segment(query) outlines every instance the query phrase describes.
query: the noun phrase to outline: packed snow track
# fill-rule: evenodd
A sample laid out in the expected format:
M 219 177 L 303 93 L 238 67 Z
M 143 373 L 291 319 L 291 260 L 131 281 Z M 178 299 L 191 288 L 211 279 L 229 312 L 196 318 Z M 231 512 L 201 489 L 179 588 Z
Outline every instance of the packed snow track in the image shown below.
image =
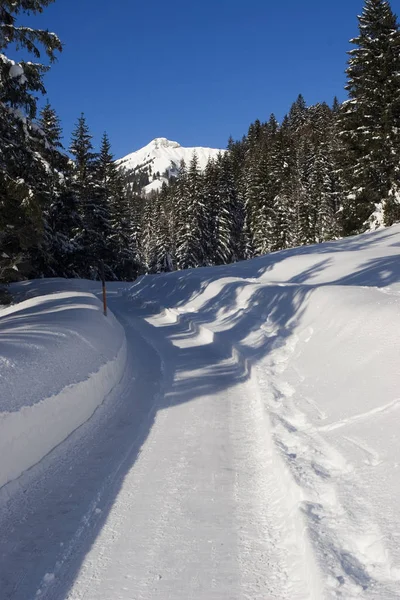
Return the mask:
M 348 240 L 278 253 L 236 265 L 141 278 L 134 284 L 110 284 L 107 334 L 88 295 L 99 293 L 95 283 L 54 280 L 27 283 L 14 289 L 22 297 L 47 295 L 64 302 L 67 291 L 78 285 L 80 296 L 67 299 L 78 311 L 85 309 L 98 330 L 97 338 L 90 327 L 83 334 L 69 314 L 46 298 L 46 309 L 11 320 L 7 310 L 0 313 L 0 329 L 4 334 L 0 375 L 5 379 L 16 371 L 17 347 L 36 332 L 43 312 L 47 329 L 61 331 L 57 314 L 69 319 L 62 340 L 77 339 L 83 348 L 81 361 L 90 348 L 102 349 L 87 365 L 89 381 L 124 348 L 122 372 L 113 367 L 89 412 L 82 411 L 76 401 L 82 376 L 68 381 L 68 370 L 40 371 L 40 376 L 50 384 L 33 386 L 24 402 L 9 391 L 0 420 L 14 413 L 24 415 L 41 403 L 34 390 L 46 398 L 45 407 L 56 404 L 65 385 L 76 417 L 63 432 L 58 428 L 46 455 L 26 457 L 23 435 L 13 437 L 13 452 L 22 457 L 17 470 L 0 489 L 0 600 L 356 600 L 392 600 L 400 598 L 400 478 L 398 433 L 400 422 L 400 374 L 398 370 L 400 314 L 400 227 L 396 227 Z M 0 456 L 0 464 L 8 465 L 7 456 Z

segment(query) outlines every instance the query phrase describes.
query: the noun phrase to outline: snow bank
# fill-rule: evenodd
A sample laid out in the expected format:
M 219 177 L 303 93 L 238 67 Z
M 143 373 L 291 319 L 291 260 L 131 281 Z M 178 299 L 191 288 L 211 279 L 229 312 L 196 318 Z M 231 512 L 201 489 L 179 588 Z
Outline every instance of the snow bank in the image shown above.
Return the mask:
M 89 290 L 92 282 L 79 282 L 82 291 L 72 290 L 73 283 L 60 280 L 41 281 L 15 285 L 14 292 L 34 297 L 0 311 L 0 454 L 3 458 L 0 467 L 0 487 L 19 476 L 39 461 L 74 430 L 87 420 L 120 380 L 126 363 L 126 345 L 124 331 L 112 314 L 105 318 L 99 301 Z

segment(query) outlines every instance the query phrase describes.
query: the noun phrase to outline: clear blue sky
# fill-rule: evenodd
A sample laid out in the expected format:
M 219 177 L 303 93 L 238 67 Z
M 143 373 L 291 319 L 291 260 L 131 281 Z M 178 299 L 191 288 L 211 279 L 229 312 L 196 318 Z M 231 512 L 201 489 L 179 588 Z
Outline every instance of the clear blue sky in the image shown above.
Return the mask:
M 246 132 L 249 124 L 257 118 L 265 121 L 273 111 L 280 120 L 300 92 L 308 103 L 332 99 L 336 95 L 343 100 L 348 40 L 357 34 L 357 16 L 362 10 L 364 0 L 277 0 L 201 0 L 57 0 L 34 23 L 56 32 L 65 44 L 64 52 L 45 79 L 49 99 L 61 117 L 67 143 L 76 118 L 84 111 L 97 144 L 103 130 L 107 130 L 117 158 L 139 148 L 155 137 L 166 137 L 186 145 L 225 147 L 229 134 L 238 139 Z M 392 7 L 398 13 L 400 0 L 393 0 Z

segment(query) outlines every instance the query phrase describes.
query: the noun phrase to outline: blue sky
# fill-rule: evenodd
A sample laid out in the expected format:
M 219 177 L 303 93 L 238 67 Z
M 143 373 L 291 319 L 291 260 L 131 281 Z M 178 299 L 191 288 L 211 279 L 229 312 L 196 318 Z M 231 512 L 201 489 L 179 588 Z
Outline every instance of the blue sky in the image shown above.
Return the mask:
M 65 44 L 64 52 L 45 79 L 49 99 L 62 119 L 66 143 L 78 116 L 83 111 L 97 143 L 103 131 L 107 129 L 117 158 L 139 148 L 155 137 L 167 137 L 184 145 L 225 147 L 229 135 L 239 139 L 254 119 L 266 120 L 273 111 L 280 120 L 300 92 L 309 103 L 332 100 L 335 94 L 344 99 L 346 52 L 349 48 L 348 40 L 357 34 L 357 16 L 362 10 L 363 0 L 301 0 L 283 0 L 276 2 L 265 0 L 173 0 L 57 0 L 33 22 L 56 32 Z M 400 1 L 391 2 L 395 12 Z

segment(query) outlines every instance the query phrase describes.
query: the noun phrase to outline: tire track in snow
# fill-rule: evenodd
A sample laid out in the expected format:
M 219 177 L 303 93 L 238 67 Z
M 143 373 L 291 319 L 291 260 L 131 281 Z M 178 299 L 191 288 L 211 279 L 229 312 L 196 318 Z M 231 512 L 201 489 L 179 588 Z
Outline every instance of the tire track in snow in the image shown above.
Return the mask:
M 322 426 L 318 427 L 318 432 L 328 432 L 336 430 L 341 428 L 370 418 L 381 413 L 390 412 L 399 408 L 400 406 L 400 397 L 388 403 L 371 410 L 364 413 L 358 414 L 336 422 Z
M 233 345 L 232 359 L 241 363 L 247 380 L 242 386 L 235 386 L 234 391 L 240 387 L 239 399 L 235 401 L 231 409 L 230 426 L 236 443 L 234 449 L 236 453 L 235 506 L 240 532 L 238 546 L 241 570 L 243 597 L 263 600 L 268 592 L 270 598 L 282 600 L 321 600 L 322 589 L 310 542 L 305 534 L 306 522 L 299 508 L 303 497 L 301 490 L 294 481 L 276 449 L 271 432 L 271 426 L 260 395 L 256 378 L 252 375 L 251 361 L 244 356 L 243 352 L 254 340 L 245 339 L 242 344 Z M 198 323 L 194 313 L 186 314 L 182 310 L 166 309 L 158 322 L 175 324 L 185 322 L 193 336 L 185 345 L 201 342 L 213 345 L 214 352 L 218 352 L 220 332 L 213 329 L 211 324 Z M 279 334 L 268 319 L 262 327 L 262 335 L 274 338 Z M 264 546 L 264 552 L 260 553 L 260 544 Z M 247 289 L 248 302 L 252 295 Z M 232 393 L 232 398 L 237 399 L 237 393 Z M 196 302 L 201 304 L 201 298 L 197 297 Z M 178 339 L 174 344 L 183 345 Z M 282 357 L 281 364 L 286 363 Z M 245 308 L 242 303 L 240 310 Z

